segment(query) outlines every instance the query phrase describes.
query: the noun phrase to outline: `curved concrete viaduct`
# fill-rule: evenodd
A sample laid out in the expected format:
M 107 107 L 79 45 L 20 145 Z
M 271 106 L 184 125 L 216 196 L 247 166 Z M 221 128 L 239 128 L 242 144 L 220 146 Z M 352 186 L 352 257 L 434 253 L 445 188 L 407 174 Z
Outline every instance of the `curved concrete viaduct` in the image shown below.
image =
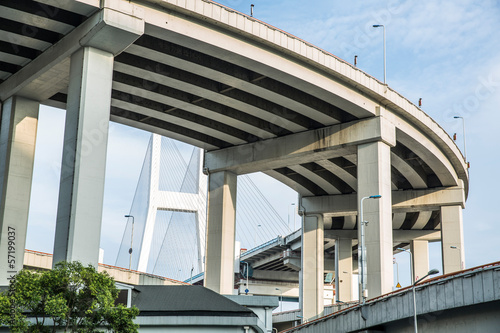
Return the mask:
M 136 0 L 23 1 L 7 0 L 0 4 L 0 91 L 2 110 L 0 139 L 1 237 L 0 250 L 1 261 L 2 283 L 22 265 L 22 250 L 9 251 L 9 235 L 15 235 L 17 248 L 24 248 L 39 104 L 58 106 L 67 110 L 54 260 L 79 260 L 96 264 L 98 256 L 108 123 L 114 121 L 174 138 L 206 149 L 205 168 L 210 177 L 205 286 L 222 293 L 232 294 L 236 175 L 261 171 L 288 185 L 301 195 L 300 208 L 303 214 L 302 298 L 304 318 L 322 314 L 322 291 L 325 230 L 335 241 L 339 271 L 352 272 L 352 258 L 357 256 L 357 216 L 361 198 L 380 193 L 382 199 L 365 201 L 364 217 L 368 221 L 366 243 L 368 254 L 368 297 L 375 297 L 392 289 L 392 256 L 397 247 L 412 247 L 415 275 L 420 276 L 428 270 L 428 241 L 442 240 L 444 273 L 458 270 L 464 266 L 462 214 L 468 190 L 468 171 L 462 155 L 448 134 L 424 112 L 389 87 L 340 59 L 276 28 L 210 1 L 202 0 Z M 393 230 L 408 231 L 408 241 L 394 243 Z M 338 286 L 338 292 L 347 300 L 351 298 L 350 283 Z M 414 230 L 426 231 L 417 238 L 411 236 Z

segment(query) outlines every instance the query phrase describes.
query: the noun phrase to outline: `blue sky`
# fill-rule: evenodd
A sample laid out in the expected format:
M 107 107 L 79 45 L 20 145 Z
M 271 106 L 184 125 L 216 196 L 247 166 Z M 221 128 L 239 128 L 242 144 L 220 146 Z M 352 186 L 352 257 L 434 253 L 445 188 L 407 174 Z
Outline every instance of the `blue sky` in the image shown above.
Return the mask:
M 416 104 L 422 98 L 422 109 L 439 123 L 450 135 L 457 132 L 457 145 L 463 152 L 463 134 L 461 121 L 452 118 L 456 115 L 464 117 L 466 126 L 467 157 L 471 164 L 470 175 L 470 191 L 464 215 L 466 266 L 471 267 L 500 260 L 499 252 L 491 246 L 500 240 L 499 219 L 496 207 L 500 201 L 496 196 L 500 183 L 498 172 L 500 168 L 500 145 L 498 137 L 500 130 L 500 40 L 497 35 L 500 30 L 500 1 L 445 0 L 423 1 L 328 1 L 318 0 L 311 2 L 292 0 L 228 0 L 220 3 L 244 13 L 250 14 L 250 4 L 254 4 L 254 17 L 295 35 L 349 62 L 358 55 L 358 68 L 383 81 L 383 30 L 373 28 L 372 24 L 384 24 L 386 28 L 387 62 L 387 84 Z M 149 137 L 148 133 L 112 123 L 110 131 L 101 246 L 105 251 L 105 262 L 113 265 L 126 221 L 123 215 L 128 214 Z M 64 111 L 41 107 L 27 244 L 27 248 L 51 253 L 56 212 Z M 259 175 L 264 193 L 268 194 L 277 211 L 287 220 L 291 202 L 296 201 L 296 193 L 283 186 L 267 186 Z M 441 269 L 439 244 L 431 244 L 430 249 L 431 267 Z M 407 256 L 403 254 L 397 256 L 402 283 L 408 278 L 403 271 L 409 269 Z

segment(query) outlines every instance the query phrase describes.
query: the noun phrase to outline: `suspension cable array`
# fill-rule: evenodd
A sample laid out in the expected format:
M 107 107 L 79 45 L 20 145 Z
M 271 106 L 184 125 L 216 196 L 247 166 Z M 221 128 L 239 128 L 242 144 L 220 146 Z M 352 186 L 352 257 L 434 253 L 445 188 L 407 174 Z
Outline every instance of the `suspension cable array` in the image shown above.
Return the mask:
M 195 148 L 168 138 L 152 135 L 147 150 L 129 215 L 135 217 L 128 220 L 125 229 L 115 265 L 122 267 L 128 267 L 130 259 L 132 269 L 142 270 L 150 273 L 180 280 L 184 280 L 203 271 L 203 258 L 205 251 L 206 214 L 207 204 L 207 178 L 202 172 L 202 150 Z M 236 239 L 243 248 L 251 249 L 279 235 L 285 235 L 291 232 L 290 228 L 253 181 L 250 175 L 238 176 L 236 227 Z

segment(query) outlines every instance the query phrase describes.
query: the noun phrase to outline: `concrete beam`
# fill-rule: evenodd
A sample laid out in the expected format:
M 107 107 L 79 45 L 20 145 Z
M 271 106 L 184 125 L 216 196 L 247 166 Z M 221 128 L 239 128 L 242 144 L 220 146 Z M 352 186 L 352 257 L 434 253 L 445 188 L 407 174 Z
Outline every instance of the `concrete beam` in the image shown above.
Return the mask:
M 272 271 L 255 269 L 254 268 L 252 277 L 255 279 L 261 280 L 280 281 L 284 282 L 297 283 L 298 285 L 299 280 L 299 276 L 298 271 L 296 272 L 280 271 Z
M 299 298 L 299 292 L 298 283 L 282 283 L 278 284 L 274 281 L 258 281 L 257 283 L 253 283 L 253 281 L 249 281 L 249 295 L 255 295 L 276 296 L 286 298 Z M 239 294 L 244 295 L 247 288 L 246 284 L 246 280 L 242 280 L 239 286 Z M 279 288 L 279 290 L 275 289 Z
M 126 2 L 116 0 L 108 1 L 103 8 L 56 43 L 0 85 L 0 101 L 16 94 L 30 98 L 34 100 L 42 101 L 67 88 L 69 79 L 69 57 L 83 46 L 92 46 L 115 55 L 119 54 L 144 33 L 144 13 L 140 7 Z
M 287 258 L 283 260 L 283 265 L 289 268 L 294 270 L 299 271 L 301 270 L 301 260 L 298 258 Z
M 393 212 L 407 212 L 425 210 L 439 210 L 440 207 L 445 206 L 459 206 L 465 209 L 465 196 L 463 184 L 462 180 L 458 180 L 459 185 L 450 187 L 419 190 L 393 191 Z
M 169 55 L 167 50 L 163 49 L 159 52 L 153 49 L 167 45 L 169 50 L 173 49 L 172 44 L 156 38 L 152 41 L 150 36 L 144 37 L 127 49 L 127 54 L 135 55 L 140 57 L 149 59 L 165 66 L 162 70 L 170 74 L 162 77 L 161 85 L 189 91 L 191 95 L 199 97 L 194 104 L 201 106 L 205 109 L 210 107 L 209 101 L 215 102 L 220 110 L 224 109 L 228 111 L 234 109 L 247 114 L 243 128 L 254 127 L 256 118 L 276 126 L 269 127 L 260 125 L 250 132 L 257 133 L 260 137 L 267 138 L 274 137 L 271 133 L 277 134 L 285 128 L 295 132 L 299 132 L 307 130 L 305 126 L 300 124 L 296 119 L 290 120 L 286 118 L 279 118 L 279 127 L 273 109 L 280 108 L 278 104 L 271 102 L 272 99 L 264 99 L 262 94 L 254 94 L 243 88 L 221 91 L 220 82 L 232 87 L 236 87 L 231 79 L 233 77 L 220 71 L 210 69 L 205 64 L 201 65 L 193 62 L 197 60 L 215 61 L 209 57 L 196 56 L 188 61 L 175 56 Z M 154 78 L 154 69 L 147 65 L 145 68 L 148 80 Z M 186 53 L 193 53 L 193 50 L 185 49 L 177 45 L 175 49 L 186 50 Z M 129 74 L 126 66 L 122 65 L 122 72 Z M 212 78 L 200 81 L 198 75 Z M 137 45 L 139 44 L 147 44 L 147 48 Z M 182 73 L 177 77 L 171 73 Z M 190 73 L 197 73 L 196 77 Z M 121 57 L 117 61 L 122 61 Z M 231 122 L 235 121 L 234 117 Z
M 209 152 L 205 156 L 205 167 L 214 172 L 227 170 L 239 174 L 243 174 L 280 168 L 318 160 L 331 158 L 354 152 L 357 145 L 369 142 L 382 141 L 395 146 L 395 126 L 380 116 L 368 119 L 350 122 L 319 129 L 243 145 Z
M 219 8 L 208 9 L 213 5 L 207 4 L 207 8 L 204 12 L 213 17 L 208 20 L 217 24 L 228 25 L 238 33 L 232 34 L 228 30 L 214 29 L 206 23 L 207 16 L 203 16 L 203 20 L 193 20 L 173 11 L 169 17 L 168 26 L 170 33 L 165 35 L 164 30 L 165 20 L 154 12 L 153 8 L 146 14 L 147 22 L 152 25 L 150 34 L 177 44 L 192 48 L 218 58 L 224 53 L 223 59 L 230 59 L 233 63 L 246 68 L 252 68 L 256 71 L 281 82 L 293 82 L 296 87 L 335 105 L 344 110 L 361 118 L 374 113 L 377 103 L 370 99 L 352 90 L 343 89 L 342 84 L 330 75 L 322 74 L 312 67 L 306 66 L 297 66 L 297 57 L 289 56 L 266 47 L 262 48 L 261 40 L 275 46 L 282 51 L 285 44 L 286 53 L 296 55 L 301 52 L 293 47 L 298 46 L 306 46 L 297 40 L 270 27 L 262 25 L 256 21 L 248 19 L 234 12 Z M 245 33 L 257 29 L 259 43 L 254 42 L 250 33 L 248 38 L 241 38 L 241 33 Z M 355 72 L 350 66 L 346 66 L 333 57 L 326 57 L 334 63 L 346 70 Z M 244 91 L 250 91 L 251 87 L 244 87 Z M 339 72 L 331 70 L 332 75 Z M 244 28 L 245 20 L 249 25 Z M 331 66 L 329 62 L 325 66 Z
M 443 206 L 453 206 L 458 205 L 461 207 L 465 207 L 465 195 L 462 181 L 459 180 L 459 186 L 445 187 L 429 189 L 392 191 L 392 212 L 397 213 L 438 210 Z M 347 194 L 343 195 L 337 195 L 310 197 L 302 197 L 302 205 L 305 209 L 306 213 L 313 214 L 325 214 L 333 216 L 340 216 L 355 215 L 357 212 L 356 194 Z
M 403 123 L 398 123 L 397 136 L 397 140 L 407 147 L 411 147 L 412 151 L 418 156 L 432 169 L 439 179 L 443 186 L 453 186 L 458 185 L 458 177 L 456 172 L 449 160 L 437 146 L 423 134 L 410 125 L 403 126 Z
M 393 230 L 393 244 L 408 243 L 412 240 L 439 241 L 441 238 L 441 234 L 440 230 Z M 325 239 L 349 238 L 357 240 L 358 238 L 358 234 L 357 230 L 325 230 L 324 235 Z
M 282 252 L 278 252 L 276 253 L 264 256 L 262 254 L 254 256 L 257 258 L 253 259 L 253 258 L 245 260 L 249 262 L 252 267 L 253 268 L 257 268 L 264 265 L 276 260 L 280 259 L 282 256 Z
M 0 285 L 8 285 L 10 278 L 23 268 L 23 261 L 27 230 L 34 158 L 39 105 L 37 102 L 14 96 L 5 101 L 2 107 L 0 130 L 0 253 Z

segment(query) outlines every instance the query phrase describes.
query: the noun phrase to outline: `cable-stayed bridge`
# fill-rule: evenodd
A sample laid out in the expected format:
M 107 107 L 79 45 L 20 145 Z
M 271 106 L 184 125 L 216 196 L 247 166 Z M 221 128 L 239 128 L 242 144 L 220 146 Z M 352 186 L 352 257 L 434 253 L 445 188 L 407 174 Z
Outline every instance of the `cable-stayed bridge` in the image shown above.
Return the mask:
M 116 265 L 180 280 L 184 280 L 203 271 L 203 265 L 205 250 L 207 187 L 207 176 L 202 172 L 203 150 L 159 135 L 152 135 L 146 152 L 142 169 L 116 261 Z M 248 175 L 242 175 L 238 180 L 236 227 L 236 238 L 242 248 L 253 248 L 280 235 L 288 235 L 293 227 L 288 225 L 277 212 Z

